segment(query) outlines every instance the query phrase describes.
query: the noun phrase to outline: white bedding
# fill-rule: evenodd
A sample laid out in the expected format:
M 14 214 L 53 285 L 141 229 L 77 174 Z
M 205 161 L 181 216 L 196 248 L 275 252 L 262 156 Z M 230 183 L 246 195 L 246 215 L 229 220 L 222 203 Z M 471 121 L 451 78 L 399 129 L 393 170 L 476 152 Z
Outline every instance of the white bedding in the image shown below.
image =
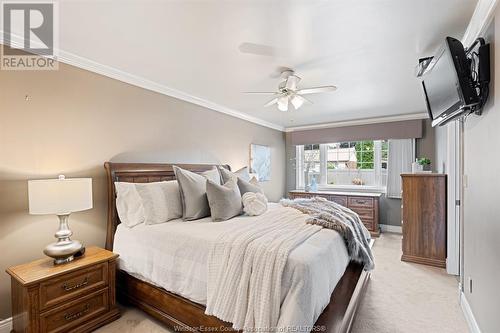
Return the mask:
M 119 225 L 115 234 L 114 251 L 120 255 L 118 260 L 119 268 L 137 277 L 198 303 L 205 305 L 207 300 L 207 277 L 208 253 L 213 243 L 226 231 L 238 225 L 249 225 L 258 217 L 240 216 L 223 222 L 212 222 L 210 218 L 187 222 L 178 220 L 156 225 L 139 225 L 133 228 Z M 330 296 L 349 263 L 349 258 L 344 241 L 337 232 L 329 229 L 322 229 L 293 250 L 288 257 L 281 282 L 281 307 L 278 326 L 301 326 L 305 323 L 314 323 L 330 300 Z M 269 204 L 269 211 L 262 216 L 270 215 L 277 210 L 292 210 L 277 204 Z M 298 214 L 302 214 L 305 221 L 307 216 L 294 210 Z

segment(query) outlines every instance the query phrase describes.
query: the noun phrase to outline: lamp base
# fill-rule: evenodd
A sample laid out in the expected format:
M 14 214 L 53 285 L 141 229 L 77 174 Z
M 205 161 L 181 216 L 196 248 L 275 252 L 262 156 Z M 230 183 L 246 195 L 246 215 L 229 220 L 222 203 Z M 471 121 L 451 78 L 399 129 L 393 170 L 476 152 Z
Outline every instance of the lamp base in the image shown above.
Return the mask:
M 79 241 L 75 240 L 70 240 L 68 241 L 64 241 L 52 243 L 47 246 L 44 250 L 44 254 L 54 259 L 54 264 L 56 265 L 66 263 L 74 260 L 74 255 L 81 251 L 83 249 L 83 245 Z
M 68 226 L 68 222 L 69 214 L 64 214 L 62 215 L 58 215 L 60 222 L 59 228 L 55 235 L 58 240 L 57 242 L 49 244 L 44 250 L 44 254 L 50 257 L 55 259 L 54 262 L 55 265 L 63 264 L 74 260 L 74 255 L 81 251 L 85 247 L 83 247 L 82 243 L 76 240 L 71 240 L 70 237 L 72 233 Z

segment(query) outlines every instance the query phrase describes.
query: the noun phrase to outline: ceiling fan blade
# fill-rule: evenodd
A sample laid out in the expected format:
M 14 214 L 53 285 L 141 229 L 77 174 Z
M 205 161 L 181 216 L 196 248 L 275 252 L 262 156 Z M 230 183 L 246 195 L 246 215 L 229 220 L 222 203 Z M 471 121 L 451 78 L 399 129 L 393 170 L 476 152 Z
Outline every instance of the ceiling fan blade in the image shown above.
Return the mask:
M 273 99 L 264 105 L 264 107 L 268 107 L 277 103 L 278 103 L 278 98 L 275 98 Z
M 337 87 L 335 86 L 323 86 L 319 87 L 316 87 L 300 89 L 301 90 L 296 91 L 297 94 L 302 95 L 319 93 L 330 92 L 337 90 Z
M 258 55 L 265 56 L 275 56 L 276 54 L 276 50 L 271 46 L 246 42 L 239 45 L 238 49 L 243 53 Z
M 298 83 L 300 82 L 301 78 L 295 75 L 289 75 L 286 81 L 285 87 L 289 90 L 295 91 L 297 88 Z
M 279 97 L 277 102 L 278 106 L 278 109 L 281 111 L 288 111 L 288 103 L 289 101 L 288 96 L 283 96 Z
M 280 93 L 277 92 L 242 92 L 245 94 L 253 94 L 268 95 L 275 95 Z

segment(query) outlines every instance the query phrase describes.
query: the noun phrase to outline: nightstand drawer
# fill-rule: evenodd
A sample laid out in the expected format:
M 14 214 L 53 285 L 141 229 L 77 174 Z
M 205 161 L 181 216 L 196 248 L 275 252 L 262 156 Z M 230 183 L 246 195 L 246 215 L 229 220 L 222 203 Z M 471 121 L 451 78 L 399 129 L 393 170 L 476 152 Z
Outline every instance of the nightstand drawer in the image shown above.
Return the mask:
M 40 328 L 42 333 L 48 333 L 67 332 L 79 325 L 87 321 L 91 318 L 94 318 L 100 314 L 108 311 L 108 290 L 106 287 L 105 289 L 95 292 L 89 295 L 73 301 L 67 304 L 48 311 L 40 315 Z
M 98 289 L 107 286 L 108 267 L 106 262 L 75 272 L 66 274 L 56 278 L 40 283 L 40 306 L 42 310 L 61 303 L 68 300 L 85 293 L 87 293 L 93 289 Z
M 369 208 L 373 208 L 374 206 L 374 202 L 373 198 L 365 197 L 349 197 L 348 202 L 348 207 L 354 207 Z

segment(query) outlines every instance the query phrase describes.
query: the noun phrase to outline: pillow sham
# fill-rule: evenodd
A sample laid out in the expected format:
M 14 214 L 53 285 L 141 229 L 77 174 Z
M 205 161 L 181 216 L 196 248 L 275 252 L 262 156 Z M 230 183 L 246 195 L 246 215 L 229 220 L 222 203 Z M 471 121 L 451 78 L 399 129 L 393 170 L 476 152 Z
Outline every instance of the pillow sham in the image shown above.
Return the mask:
M 182 216 L 183 220 L 188 221 L 199 219 L 211 215 L 206 193 L 206 180 L 208 179 L 216 184 L 220 185 L 221 183 L 220 175 L 216 167 L 212 169 L 199 174 L 186 170 L 176 166 L 173 167 L 179 187 L 183 212 Z
M 224 184 L 232 178 L 240 178 L 246 181 L 250 181 L 250 175 L 248 169 L 248 167 L 244 167 L 234 172 L 232 172 L 223 167 L 219 166 L 218 168 L 220 172 L 222 179 L 222 181 Z
M 139 183 L 115 182 L 116 194 L 117 192 L 116 207 L 120 221 L 129 227 L 142 223 L 149 224 L 147 225 L 162 223 L 182 217 L 182 208 L 179 189 L 178 185 L 176 181 L 161 181 L 163 182 Z
M 115 182 L 115 188 L 117 197 L 116 200 L 116 207 L 119 219 L 125 225 L 130 228 L 142 223 L 144 223 L 145 219 L 144 210 L 141 198 L 137 191 L 134 183 L 120 182 Z
M 207 179 L 206 182 L 206 191 L 210 209 L 213 222 L 214 221 L 224 221 L 241 214 L 242 210 L 242 198 L 239 189 L 235 180 L 231 179 L 223 185 L 217 184 Z
M 246 193 L 248 192 L 259 193 L 264 194 L 264 193 L 257 180 L 254 176 L 250 181 L 246 181 L 240 178 L 237 179 L 237 184 L 239 188 L 240 192 L 242 196 Z
M 260 193 L 247 192 L 242 196 L 243 210 L 247 215 L 251 216 L 255 216 L 263 214 L 267 209 L 267 205 L 268 201 L 264 194 Z
M 141 198 L 144 210 L 145 224 L 149 225 L 162 223 L 182 217 L 182 207 L 179 188 L 177 181 L 167 181 L 147 183 L 135 183 L 136 188 L 138 193 Z

